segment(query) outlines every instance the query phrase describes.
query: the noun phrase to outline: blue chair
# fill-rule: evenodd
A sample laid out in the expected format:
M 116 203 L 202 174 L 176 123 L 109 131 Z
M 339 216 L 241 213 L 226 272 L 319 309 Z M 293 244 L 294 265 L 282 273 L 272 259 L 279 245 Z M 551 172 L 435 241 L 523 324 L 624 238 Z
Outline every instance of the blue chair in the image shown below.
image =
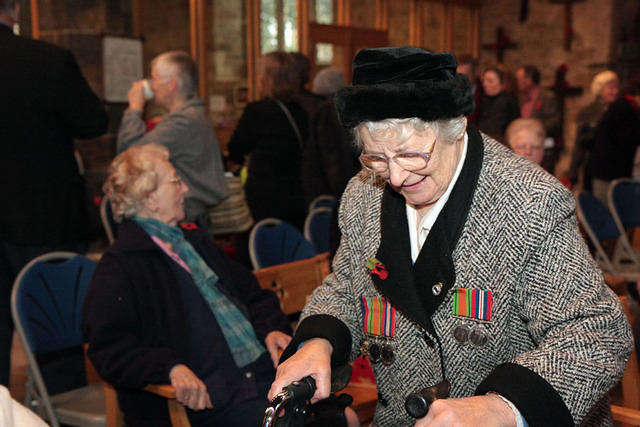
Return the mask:
M 258 222 L 251 231 L 249 238 L 249 251 L 252 264 L 255 270 L 270 266 L 313 257 L 317 254 L 311 243 L 308 242 L 300 231 L 291 225 L 283 221 L 273 218 L 267 218 Z
M 94 261 L 71 252 L 53 252 L 35 258 L 22 269 L 14 283 L 11 300 L 12 316 L 28 362 L 27 394 L 25 400 L 25 405 L 47 419 L 51 426 L 57 427 L 61 424 L 76 426 L 104 426 L 106 422 L 103 383 L 84 386 L 53 395 L 49 394 L 48 387 L 44 380 L 40 365 L 43 357 L 64 354 L 77 350 L 81 357 L 75 368 L 82 371 L 82 382 L 86 384 L 82 351 L 83 339 L 81 329 L 83 302 L 96 265 Z M 49 387 L 56 386 L 50 383 Z
M 319 207 L 309 212 L 306 218 L 304 226 L 304 235 L 307 240 L 312 243 L 318 253 L 328 252 L 330 244 L 330 235 L 331 221 L 333 209 L 329 207 Z
M 577 206 L 577 215 L 579 220 L 595 249 L 594 257 L 603 272 L 622 277 L 629 281 L 637 281 L 640 274 L 640 262 L 634 257 L 624 259 L 624 246 L 629 244 L 626 235 L 620 232 L 612 216 L 605 206 L 589 192 L 583 191 L 576 196 Z M 602 244 L 610 241 L 614 246 L 612 257 L 608 255 Z
M 627 178 L 613 180 L 609 186 L 608 197 L 608 205 L 614 221 L 620 232 L 629 237 L 625 241 L 629 241 L 632 232 L 635 227 L 640 227 L 640 182 Z M 625 245 L 624 249 L 626 253 L 625 256 L 634 257 L 640 259 L 638 252 L 630 246 Z
M 100 208 L 100 213 L 101 221 L 107 237 L 110 244 L 112 244 L 117 236 L 117 230 L 118 224 L 113 217 L 113 213 L 111 204 L 108 198 L 104 196 L 101 203 Z
M 310 202 L 308 211 L 310 212 L 319 207 L 325 207 L 334 208 L 337 204 L 337 198 L 331 195 L 325 194 L 318 196 Z

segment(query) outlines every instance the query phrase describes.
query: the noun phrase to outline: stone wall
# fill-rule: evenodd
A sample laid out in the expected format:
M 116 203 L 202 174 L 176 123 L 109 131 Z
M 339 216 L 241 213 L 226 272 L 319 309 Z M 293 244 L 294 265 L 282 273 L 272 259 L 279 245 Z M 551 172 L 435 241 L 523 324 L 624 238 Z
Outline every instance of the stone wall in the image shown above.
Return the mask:
M 595 74 L 608 68 L 616 70 L 625 82 L 637 72 L 637 58 L 621 58 L 619 48 L 624 41 L 632 48 L 637 40 L 638 28 L 637 24 L 638 2 L 618 0 L 587 0 L 573 5 L 573 38 L 569 52 L 563 48 L 565 7 L 547 0 L 530 0 L 528 18 L 523 22 L 519 21 L 520 3 L 512 0 L 494 0 L 485 2 L 481 8 L 480 45 L 494 43 L 496 38 L 496 27 L 502 26 L 507 36 L 519 46 L 505 52 L 503 64 L 507 70 L 516 70 L 520 65 L 533 64 L 540 68 L 543 86 L 550 86 L 554 83 L 555 71 L 561 64 L 566 64 L 568 68 L 566 79 L 570 86 L 583 88 L 582 96 L 566 97 L 564 137 L 566 149 L 556 169 L 556 175 L 561 177 L 568 169 L 575 132 L 575 119 L 579 110 L 593 99 L 589 91 L 591 80 Z M 481 68 L 496 64 L 496 55 L 492 51 L 481 49 L 479 57 Z

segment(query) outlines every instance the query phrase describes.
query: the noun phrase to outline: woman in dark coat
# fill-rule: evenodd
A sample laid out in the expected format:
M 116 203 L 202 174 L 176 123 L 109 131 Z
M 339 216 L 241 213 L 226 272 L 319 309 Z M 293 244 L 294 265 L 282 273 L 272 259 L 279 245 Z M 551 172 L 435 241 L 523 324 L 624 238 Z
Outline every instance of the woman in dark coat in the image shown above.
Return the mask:
M 504 143 L 504 133 L 509 123 L 519 117 L 519 109 L 517 99 L 512 95 L 504 90 L 504 71 L 492 67 L 485 70 L 482 77 L 482 81 L 484 92 L 478 118 L 478 128 L 486 134 L 499 141 Z
M 306 113 L 295 99 L 295 95 L 299 88 L 299 77 L 290 55 L 284 52 L 272 52 L 262 57 L 259 64 L 260 70 L 259 85 L 262 99 L 247 105 L 228 145 L 230 159 L 237 164 L 245 164 L 248 168 L 248 176 L 245 186 L 247 201 L 254 220 L 258 221 L 267 217 L 275 217 L 302 228 L 306 214 L 306 205 L 301 182 L 301 160 L 303 145 L 308 133 L 308 122 Z
M 83 327 L 88 344 L 88 355 L 103 379 L 115 386 L 127 426 L 170 426 L 166 400 L 141 390 L 148 384 L 170 384 L 175 387 L 177 400 L 187 407 L 191 425 L 258 425 L 268 404 L 266 395 L 277 361 L 277 352 L 290 341 L 290 327 L 274 293 L 261 288 L 251 273 L 227 258 L 219 248 L 193 224 L 177 225 L 184 217 L 184 197 L 188 190 L 169 162 L 166 148 L 152 144 L 132 148 L 119 155 L 111 165 L 104 191 L 111 202 L 116 220 L 121 221 L 116 242 L 106 252 L 99 263 L 85 301 Z

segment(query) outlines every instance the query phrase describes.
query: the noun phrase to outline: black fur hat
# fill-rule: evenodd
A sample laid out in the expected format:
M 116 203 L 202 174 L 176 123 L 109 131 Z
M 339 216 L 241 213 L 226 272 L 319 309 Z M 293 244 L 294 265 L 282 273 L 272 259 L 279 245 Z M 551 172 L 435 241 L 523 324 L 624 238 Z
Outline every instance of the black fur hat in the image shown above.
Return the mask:
M 474 107 L 474 100 L 471 84 L 466 76 L 456 73 L 456 61 L 454 55 L 447 53 L 435 53 L 411 46 L 364 49 L 359 51 L 354 58 L 352 86 L 342 88 L 335 94 L 335 103 L 343 126 L 351 128 L 364 121 L 378 121 L 389 118 L 407 118 L 416 117 L 429 121 L 452 118 L 472 114 Z

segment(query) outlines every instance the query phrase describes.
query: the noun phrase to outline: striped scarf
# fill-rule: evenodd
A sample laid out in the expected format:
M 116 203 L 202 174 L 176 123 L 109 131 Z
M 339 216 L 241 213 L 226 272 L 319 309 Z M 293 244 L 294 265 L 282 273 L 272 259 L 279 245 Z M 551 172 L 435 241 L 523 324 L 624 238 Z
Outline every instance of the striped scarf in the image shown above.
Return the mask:
M 254 329 L 248 320 L 232 302 L 216 286 L 219 280 L 218 276 L 204 261 L 185 238 L 180 228 L 166 224 L 156 219 L 150 218 L 134 217 L 135 222 L 139 224 L 149 235 L 154 236 L 172 245 L 173 249 L 190 268 L 192 278 L 200 293 L 208 304 L 218 323 L 237 367 L 241 368 L 255 361 L 264 353 L 265 349 L 256 337 Z

